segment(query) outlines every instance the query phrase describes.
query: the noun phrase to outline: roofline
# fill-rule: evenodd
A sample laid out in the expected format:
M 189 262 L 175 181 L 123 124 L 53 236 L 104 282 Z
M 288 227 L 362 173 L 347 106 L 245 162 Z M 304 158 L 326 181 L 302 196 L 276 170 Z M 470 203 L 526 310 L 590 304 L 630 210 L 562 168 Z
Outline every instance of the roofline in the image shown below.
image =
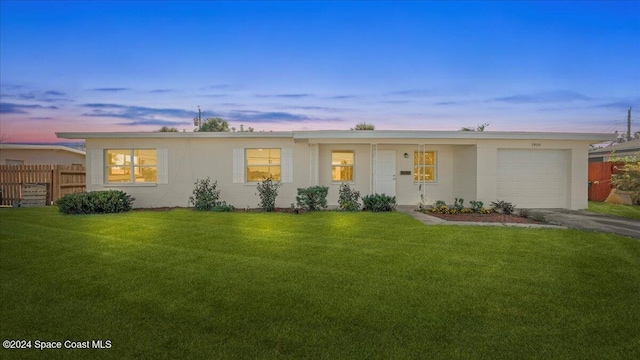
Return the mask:
M 65 146 L 59 145 L 43 145 L 21 144 L 0 144 L 0 149 L 13 150 L 47 150 L 66 151 L 77 154 L 81 155 L 86 156 L 86 152 L 80 150 Z
M 292 132 L 76 132 L 56 132 L 57 138 L 74 139 L 112 138 L 229 138 L 233 137 L 242 138 L 289 138 L 293 137 Z
M 80 133 L 68 132 L 56 132 L 57 138 L 76 139 L 113 138 L 277 138 L 310 139 L 476 139 L 499 140 L 526 140 L 530 139 L 543 140 L 578 140 L 598 142 L 616 139 L 616 134 L 592 133 L 565 133 L 543 132 L 505 132 L 485 131 L 481 132 L 471 131 L 431 131 L 389 130 L 366 130 L 362 131 L 346 130 L 320 130 L 316 131 L 268 132 L 84 132 Z
M 475 139 L 502 140 L 526 140 L 530 139 L 545 140 L 574 140 L 603 141 L 615 139 L 616 134 L 590 133 L 565 133 L 543 132 L 507 132 L 485 131 L 480 132 L 474 131 L 420 131 L 400 130 L 364 131 L 306 131 L 294 132 L 294 139 L 326 139 L 330 138 L 341 139 L 363 139 L 367 138 L 378 139 Z

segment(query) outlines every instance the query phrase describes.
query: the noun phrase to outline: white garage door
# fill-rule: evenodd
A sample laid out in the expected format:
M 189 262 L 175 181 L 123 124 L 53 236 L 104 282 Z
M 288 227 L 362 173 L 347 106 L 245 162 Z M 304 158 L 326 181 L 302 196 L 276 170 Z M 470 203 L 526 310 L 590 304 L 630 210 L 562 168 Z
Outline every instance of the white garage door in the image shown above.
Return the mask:
M 520 208 L 567 208 L 568 178 L 569 169 L 566 150 L 529 150 L 499 149 L 498 154 L 498 180 L 497 189 L 498 199 L 511 202 Z

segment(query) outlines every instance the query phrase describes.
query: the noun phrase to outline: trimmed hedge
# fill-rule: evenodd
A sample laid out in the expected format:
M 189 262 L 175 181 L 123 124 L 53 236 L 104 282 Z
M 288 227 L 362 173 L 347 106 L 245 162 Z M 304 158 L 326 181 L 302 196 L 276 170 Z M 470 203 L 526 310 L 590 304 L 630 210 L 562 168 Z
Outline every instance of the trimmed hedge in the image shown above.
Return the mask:
M 395 197 L 384 194 L 373 194 L 371 195 L 367 195 L 362 198 L 364 206 L 364 211 L 381 212 L 385 212 L 394 211 L 397 205 Z
M 68 194 L 57 200 L 56 204 L 59 208 L 59 211 L 65 214 L 90 214 L 115 213 L 129 211 L 132 209 L 132 204 L 135 199 L 131 196 L 120 190 L 108 190 L 104 191 L 99 191 Z
M 320 186 L 312 186 L 307 188 L 298 188 L 297 191 L 298 195 L 296 197 L 297 207 L 304 210 L 311 211 L 315 211 L 327 208 L 327 201 L 328 187 Z

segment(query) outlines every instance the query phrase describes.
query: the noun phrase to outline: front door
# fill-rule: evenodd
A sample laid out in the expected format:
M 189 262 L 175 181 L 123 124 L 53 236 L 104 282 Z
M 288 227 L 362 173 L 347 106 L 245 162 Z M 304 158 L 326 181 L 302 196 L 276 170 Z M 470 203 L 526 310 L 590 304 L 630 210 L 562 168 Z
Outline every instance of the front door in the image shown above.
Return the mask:
M 385 194 L 389 196 L 396 196 L 396 168 L 395 164 L 396 160 L 396 150 L 379 150 L 376 154 L 376 163 L 375 188 L 375 192 L 381 194 Z

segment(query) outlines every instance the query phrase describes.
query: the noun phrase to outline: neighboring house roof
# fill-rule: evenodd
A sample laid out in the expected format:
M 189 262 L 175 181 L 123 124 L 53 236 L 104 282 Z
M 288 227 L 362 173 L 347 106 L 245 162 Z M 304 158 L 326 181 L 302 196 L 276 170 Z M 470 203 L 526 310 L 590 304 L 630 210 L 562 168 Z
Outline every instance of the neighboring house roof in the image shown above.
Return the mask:
M 524 140 L 528 139 L 545 140 L 582 140 L 596 142 L 610 141 L 615 139 L 616 134 L 590 133 L 565 133 L 543 132 L 502 132 L 448 131 L 373 130 L 320 130 L 316 131 L 266 132 L 77 132 L 56 132 L 57 138 L 76 139 L 105 138 L 281 138 L 306 139 L 431 139 L 467 139 L 508 140 Z
M 593 150 L 589 152 L 589 157 L 598 157 L 612 155 L 621 155 L 619 156 L 629 155 L 640 152 L 640 139 L 634 140 L 622 143 L 616 143 L 606 147 L 598 149 Z
M 41 145 L 19 144 L 0 144 L 0 150 L 44 150 L 63 151 L 67 151 L 79 155 L 86 156 L 86 152 L 68 147 L 59 145 Z

